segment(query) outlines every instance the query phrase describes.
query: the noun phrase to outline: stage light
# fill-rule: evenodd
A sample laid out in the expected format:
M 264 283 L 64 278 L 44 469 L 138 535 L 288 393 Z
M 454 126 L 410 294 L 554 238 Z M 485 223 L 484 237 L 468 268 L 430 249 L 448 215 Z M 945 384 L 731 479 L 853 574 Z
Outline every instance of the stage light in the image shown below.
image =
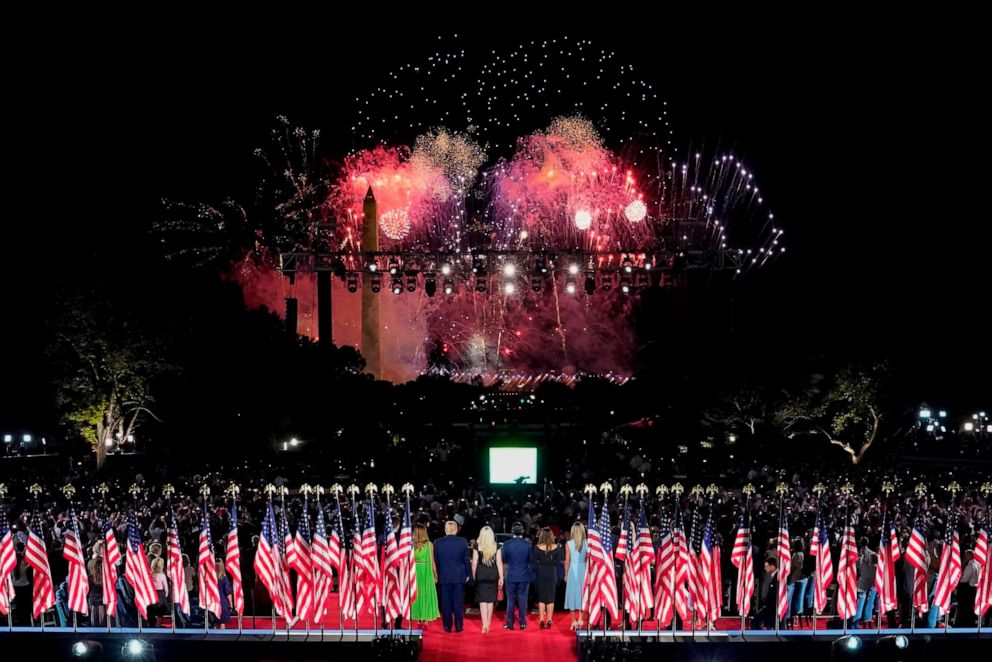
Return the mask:
M 406 275 L 406 287 L 407 291 L 412 293 L 416 290 L 417 280 L 417 271 L 408 271 Z
M 833 643 L 833 645 L 848 653 L 857 653 L 862 647 L 862 639 L 856 635 L 847 635 L 836 639 Z
M 587 275 L 584 285 L 585 291 L 587 295 L 593 295 L 596 287 L 595 278 L 591 275 Z
M 388 264 L 388 270 L 391 275 L 396 275 L 399 270 L 399 266 L 398 262 L 395 258 L 391 258 Z
M 370 288 L 373 293 L 379 293 L 381 289 L 381 276 L 374 274 L 371 280 Z
M 508 277 L 513 277 L 516 273 L 516 267 L 514 263 L 509 263 L 504 266 L 503 271 L 504 275 Z
M 130 639 L 123 645 L 122 652 L 123 653 L 133 658 L 137 658 L 146 654 L 151 648 L 147 643 L 139 639 Z
M 515 292 L 515 284 L 511 282 L 509 282 L 504 284 L 504 292 L 507 294 L 514 294 Z
M 429 298 L 435 295 L 437 287 L 436 278 L 434 272 L 427 272 L 425 275 L 425 292 Z
M 347 284 L 347 291 L 350 293 L 356 293 L 358 286 L 358 281 L 357 274 L 353 273 L 349 273 L 346 280 Z
M 449 279 L 444 282 L 443 290 L 446 295 L 451 295 L 454 291 L 454 282 Z

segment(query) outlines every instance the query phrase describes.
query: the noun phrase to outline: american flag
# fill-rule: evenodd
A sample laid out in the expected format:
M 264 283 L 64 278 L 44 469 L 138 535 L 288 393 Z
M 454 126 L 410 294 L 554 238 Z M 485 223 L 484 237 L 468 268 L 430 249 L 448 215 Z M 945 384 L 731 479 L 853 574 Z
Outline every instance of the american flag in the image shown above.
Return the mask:
M 169 526 L 167 536 L 167 574 L 173 590 L 173 603 L 178 605 L 181 612 L 187 615 L 191 612 L 188 592 L 186 586 L 184 568 L 182 562 L 182 557 L 175 517 L 170 508 Z
M 814 607 L 816 614 L 822 614 L 827 605 L 827 590 L 834 579 L 828 532 L 821 513 L 817 513 L 813 534 L 810 545 L 810 553 L 816 560 L 813 589 L 814 593 Z
M 704 531 L 698 560 L 699 564 L 700 592 L 703 599 L 697 610 L 701 610 L 704 618 L 709 622 L 714 622 L 719 618 L 722 599 L 722 587 L 720 583 L 719 550 L 715 543 L 713 528 L 713 510 L 711 506 L 707 519 Z
M 400 578 L 402 610 L 400 615 L 409 619 L 411 608 L 417 597 L 417 579 L 412 536 L 411 508 L 409 494 L 407 496 L 403 519 L 401 525 L 398 547 L 400 558 Z
M 143 619 L 147 620 L 147 607 L 156 603 L 158 599 L 154 583 L 151 576 L 148 562 L 143 549 L 136 515 L 133 510 L 128 515 L 125 579 L 134 589 L 136 607 L 139 614 Z
M 687 551 L 687 576 L 686 580 L 691 601 L 691 607 L 694 616 L 705 614 L 706 602 L 706 595 L 702 583 L 699 562 L 699 553 L 702 542 L 702 525 L 700 508 L 697 502 L 694 508 L 690 528 Z
M 109 520 L 104 520 L 102 524 L 105 545 L 102 566 L 102 584 L 103 600 L 108 617 L 115 616 L 117 611 L 117 588 L 118 574 L 117 567 L 121 563 L 122 559 L 114 530 Z
M 10 530 L 6 512 L 0 503 L 0 614 L 7 615 L 10 611 L 10 601 L 14 596 L 14 591 L 10 577 L 17 565 L 13 536 Z
M 42 523 L 36 512 L 29 525 L 27 545 L 25 551 L 25 559 L 28 565 L 34 569 L 33 588 L 33 614 L 36 619 L 45 611 L 51 608 L 54 604 L 54 594 L 53 581 L 48 560 L 46 545 L 44 541 Z
M 650 611 L 654 606 L 651 582 L 651 565 L 654 560 L 655 552 L 652 539 L 645 512 L 643 500 L 641 500 L 638 518 L 636 543 L 634 551 L 639 558 L 638 581 L 640 596 L 641 617 L 646 619 Z
M 898 600 L 896 592 L 895 563 L 900 557 L 900 551 L 894 523 L 889 522 L 885 527 L 883 519 L 883 526 L 881 530 L 876 567 L 875 586 L 879 599 L 880 608 L 878 613 L 883 614 L 898 608 Z
M 366 510 L 364 526 L 358 539 L 360 551 L 355 554 L 355 572 L 354 581 L 359 597 L 358 607 L 360 611 L 365 607 L 374 614 L 375 606 L 382 604 L 382 580 L 379 567 L 374 520 L 374 510 L 371 500 Z
M 402 608 L 402 598 L 400 584 L 400 571 L 401 559 L 396 537 L 392 530 L 389 514 L 391 510 L 387 503 L 387 519 L 386 526 L 388 530 L 384 534 L 384 544 L 382 550 L 382 564 L 383 598 L 386 618 L 391 622 L 401 614 Z
M 632 523 L 629 514 L 629 504 L 625 498 L 622 519 L 621 532 L 619 537 L 615 555 L 615 560 L 624 564 L 622 583 L 623 607 L 632 622 L 640 620 L 639 588 L 637 582 L 637 576 L 639 568 L 639 557 L 627 548 L 633 547 Z
M 780 522 L 776 546 L 779 565 L 778 570 L 778 614 L 780 619 L 784 619 L 789 612 L 789 604 L 787 590 L 787 582 L 791 569 L 791 547 L 787 519 L 784 507 L 780 507 Z
M 739 520 L 739 524 L 731 554 L 731 563 L 738 568 L 737 595 L 737 608 L 740 615 L 746 617 L 750 610 L 755 588 L 753 554 L 751 549 L 750 530 L 742 514 Z
M 285 611 L 284 616 L 288 621 L 294 614 L 294 598 L 290 575 L 290 569 L 295 551 L 295 544 L 289 529 L 284 499 L 280 511 L 278 544 L 276 548 L 279 558 L 279 573 L 277 578 L 281 586 Z
M 277 527 L 271 500 L 267 507 L 266 514 L 262 522 L 262 528 L 254 561 L 254 568 L 257 576 L 268 591 L 274 610 L 286 618 L 290 617 L 283 591 L 281 562 L 277 539 Z
M 588 546 L 589 570 L 586 574 L 588 610 L 590 614 L 590 624 L 595 625 L 598 621 L 602 610 L 606 610 L 614 621 L 619 619 L 618 597 L 608 507 L 605 498 L 600 513 L 600 520 L 596 522 L 590 499 Z
M 952 595 L 960 579 L 962 571 L 957 517 L 950 517 L 947 526 L 944 545 L 941 554 L 934 600 L 934 605 L 940 609 L 940 615 L 949 613 Z
M 857 607 L 857 571 L 858 553 L 853 525 L 849 518 L 845 526 L 841 541 L 841 548 L 837 575 L 838 585 L 836 602 L 838 614 L 842 619 L 849 619 L 855 615 Z
M 200 605 L 204 610 L 212 612 L 215 616 L 220 617 L 221 613 L 221 606 L 216 567 L 216 560 L 214 556 L 211 536 L 209 516 L 206 505 L 204 503 L 202 521 L 199 538 L 198 563 L 199 599 Z
M 927 585 L 927 572 L 930 561 L 924 534 L 924 526 L 923 511 L 922 504 L 917 506 L 917 513 L 909 540 L 907 544 L 905 556 L 907 561 L 914 570 L 913 606 L 921 613 L 927 613 L 929 608 Z
M 659 521 L 659 544 L 657 555 L 655 573 L 654 600 L 656 607 L 655 617 L 658 622 L 659 627 L 665 627 L 670 623 L 674 613 L 674 598 L 673 594 L 675 579 L 675 549 L 669 516 L 662 503 Z
M 84 614 L 88 614 L 88 604 L 87 597 L 89 590 L 85 559 L 78 530 L 78 521 L 74 510 L 70 505 L 70 526 L 66 531 L 64 535 L 63 557 L 68 563 L 68 605 L 70 610 Z
M 331 558 L 323 509 L 318 500 L 317 513 L 312 542 L 312 559 L 314 570 L 314 602 L 313 611 L 314 619 L 318 622 L 322 622 L 326 612 L 326 607 L 333 583 L 333 574 L 332 569 L 335 565 Z
M 974 557 L 981 565 L 978 588 L 975 599 L 974 612 L 980 620 L 992 605 L 992 556 L 989 549 L 989 540 L 990 536 L 988 519 L 986 521 L 979 534 Z
M 307 500 L 304 498 L 304 507 L 297 525 L 297 530 L 293 545 L 293 552 L 290 557 L 289 567 L 297 572 L 296 613 L 297 618 L 303 621 L 309 620 L 313 611 L 314 591 L 314 567 L 312 558 L 310 524 Z
M 244 611 L 244 597 L 239 540 L 237 508 L 237 501 L 234 497 L 229 515 L 229 529 L 227 534 L 225 562 L 225 569 L 231 581 L 232 594 L 235 614 L 242 615 Z

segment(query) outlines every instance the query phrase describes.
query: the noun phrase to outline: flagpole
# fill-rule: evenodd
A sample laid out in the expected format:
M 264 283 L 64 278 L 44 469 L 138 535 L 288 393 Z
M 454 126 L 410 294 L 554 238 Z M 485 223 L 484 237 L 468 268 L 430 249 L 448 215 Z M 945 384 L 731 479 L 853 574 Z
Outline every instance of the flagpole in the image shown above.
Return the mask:
M 948 522 L 948 526 L 952 526 L 952 520 L 955 530 L 959 526 L 957 508 L 955 503 L 956 499 L 956 492 L 960 489 L 960 485 L 956 481 L 952 481 L 946 488 L 951 492 L 951 502 L 949 510 Z M 949 609 L 948 612 L 943 615 L 944 619 L 944 633 L 947 634 L 949 629 Z M 952 512 L 953 514 L 953 521 L 952 518 Z
M 35 507 L 34 509 L 34 513 L 36 517 L 40 509 L 38 495 L 41 493 L 42 489 L 37 483 L 30 486 L 28 491 L 33 495 Z M 43 634 L 45 630 L 44 615 L 44 610 L 40 614 L 40 623 L 41 631 Z M 40 529 L 37 535 L 43 535 L 43 527 L 38 519 Z M 33 608 L 35 606 L 32 604 L 31 622 L 33 628 L 34 624 Z M 51 572 L 49 569 L 49 581 L 53 584 L 51 576 Z M 35 576 L 32 583 L 38 580 L 36 576 Z M 46 553 L 47 551 L 47 544 L 46 546 Z
M 607 512 L 607 519 L 609 519 L 608 504 L 608 493 L 614 489 L 609 482 L 605 482 L 600 486 L 600 490 L 603 494 L 603 501 L 602 508 Z M 607 618 L 608 614 L 603 614 L 603 637 L 605 638 L 607 631 Z M 605 561 L 612 564 L 614 563 L 613 551 L 611 552 L 610 558 Z M 601 535 L 612 536 L 610 531 L 601 532 Z M 618 597 L 621 591 L 618 590 Z
M 747 530 L 745 556 L 741 562 L 741 568 L 739 568 L 739 578 L 745 572 L 749 562 L 753 565 L 752 540 L 750 510 L 750 503 L 751 497 L 755 491 L 753 484 L 749 483 L 742 488 L 742 491 L 745 495 L 745 503 L 744 516 L 747 522 Z M 742 596 L 738 595 L 738 605 L 740 613 L 740 628 L 742 636 L 746 628 L 746 613 L 744 609 L 744 601 Z M 744 588 L 745 580 L 738 580 L 738 594 L 743 587 Z
M 694 506 L 692 524 L 689 541 L 689 553 L 690 563 L 695 566 L 695 595 L 691 596 L 692 600 L 691 636 L 695 639 L 696 621 L 698 606 L 699 589 L 698 560 L 692 557 L 695 553 L 694 546 L 694 542 L 698 516 L 699 500 L 703 492 L 702 486 L 698 484 L 692 487 L 690 492 L 693 497 L 693 504 Z
M 986 560 L 982 570 L 979 574 L 980 583 L 978 592 L 976 592 L 976 601 L 981 593 L 985 578 L 983 574 L 987 575 L 992 567 L 992 540 L 989 540 L 989 518 L 992 507 L 989 503 L 989 494 L 992 493 L 992 483 L 984 482 L 980 489 L 986 500 L 986 510 L 984 524 L 986 529 L 987 543 Z M 984 614 L 980 604 L 976 613 L 977 628 L 977 632 L 980 638 L 982 630 L 982 622 L 984 619 Z
M 656 489 L 656 494 L 658 498 L 658 507 L 659 521 L 661 518 L 661 514 L 664 507 L 664 500 L 668 492 L 668 488 L 664 485 L 659 485 Z M 656 625 L 656 636 L 660 641 L 660 633 L 661 629 L 660 620 L 660 593 L 658 603 L 654 607 L 654 617 Z M 656 574 L 658 571 L 658 559 L 656 553 Z M 673 613 L 674 611 L 674 595 L 673 597 Z M 674 612 L 673 619 L 674 621 Z
M 781 530 L 784 519 L 784 495 L 789 491 L 785 484 L 780 482 L 775 489 L 779 496 L 779 526 L 778 535 L 776 538 L 776 548 L 777 550 L 781 542 Z M 775 597 L 775 631 L 777 636 L 780 632 L 781 624 L 780 608 L 778 602 L 778 594 Z M 779 561 L 776 571 L 778 575 L 777 591 L 781 592 L 782 588 L 781 583 L 782 579 L 788 579 L 781 576 L 781 561 Z
M 676 547 L 673 543 L 673 571 L 670 576 L 671 582 L 671 593 L 673 604 L 672 631 L 673 639 L 677 630 L 677 619 L 678 615 L 676 593 L 676 575 L 678 571 L 678 561 L 680 554 L 680 547 Z M 676 482 L 672 487 L 674 515 L 673 524 L 678 517 L 680 533 L 680 539 L 684 537 L 684 524 L 680 507 L 680 495 L 684 492 L 683 487 L 680 483 Z
M 840 487 L 840 491 L 844 494 L 845 514 L 845 529 L 842 538 L 841 552 L 845 559 L 847 554 L 846 545 L 847 530 L 851 524 L 850 517 L 850 496 L 854 488 L 849 481 Z M 843 631 L 845 635 L 848 633 L 849 625 L 849 617 L 845 616 L 843 620 Z M 838 591 L 840 590 L 840 581 L 847 581 L 843 578 L 838 577 Z M 844 565 L 847 568 L 849 561 Z M 839 574 L 839 563 L 838 565 L 838 576 Z

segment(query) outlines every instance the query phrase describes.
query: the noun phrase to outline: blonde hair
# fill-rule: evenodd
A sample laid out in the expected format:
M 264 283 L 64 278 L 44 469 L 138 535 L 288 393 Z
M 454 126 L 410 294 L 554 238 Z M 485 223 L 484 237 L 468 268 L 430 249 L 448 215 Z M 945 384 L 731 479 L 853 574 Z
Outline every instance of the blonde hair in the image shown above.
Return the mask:
M 157 557 L 151 561 L 150 569 L 152 574 L 157 574 L 164 573 L 165 563 L 164 559 Z
M 494 533 L 491 527 L 485 525 L 480 531 L 477 541 L 477 546 L 481 560 L 484 565 L 490 566 L 494 563 L 498 548 L 496 542 Z
M 580 521 L 576 521 L 572 526 L 570 530 L 570 534 L 577 552 L 581 552 L 584 546 L 586 538 L 586 532 L 584 524 Z
M 414 527 L 413 538 L 414 548 L 418 550 L 429 544 L 429 538 L 426 526 L 419 524 Z

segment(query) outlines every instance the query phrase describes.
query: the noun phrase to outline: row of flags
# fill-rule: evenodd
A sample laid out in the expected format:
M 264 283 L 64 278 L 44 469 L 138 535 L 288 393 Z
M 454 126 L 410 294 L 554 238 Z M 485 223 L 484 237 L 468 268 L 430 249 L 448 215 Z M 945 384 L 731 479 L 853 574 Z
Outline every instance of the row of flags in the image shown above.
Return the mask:
M 366 508 L 364 518 L 360 521 L 357 501 L 352 503 L 353 535 L 350 551 L 343 543 L 343 517 L 340 505 L 336 510 L 329 533 L 322 508 L 318 507 L 315 525 L 312 530 L 306 501 L 295 535 L 291 535 L 284 508 L 277 523 L 274 507 L 270 499 L 265 515 L 254 564 L 257 576 L 269 594 L 276 614 L 290 623 L 315 621 L 321 622 L 327 613 L 333 585 L 333 572 L 337 572 L 339 609 L 343 619 L 354 619 L 366 612 L 375 614 L 378 608 L 383 608 L 387 619 L 408 618 L 417 595 L 410 502 L 408 495 L 398 537 L 388 532 L 382 549 L 378 549 L 373 507 Z M 297 579 L 295 597 L 291 586 L 290 570 L 296 571 Z
M 387 619 L 408 618 L 417 594 L 410 503 L 408 495 L 398 538 L 390 533 L 380 551 L 377 545 L 373 507 L 366 508 L 364 522 L 360 522 L 358 504 L 352 503 L 353 539 L 350 552 L 342 543 L 344 521 L 339 504 L 329 533 L 321 507 L 312 528 L 306 501 L 295 535 L 291 535 L 284 508 L 278 522 L 270 499 L 264 519 L 253 567 L 271 597 L 274 611 L 288 621 L 322 621 L 327 612 L 335 571 L 339 577 L 339 606 L 344 619 L 383 607 Z M 659 547 L 655 550 L 642 502 L 635 522 L 625 499 L 620 537 L 613 552 L 610 516 L 604 500 L 598 519 L 591 499 L 588 514 L 588 565 L 583 591 L 583 606 L 595 627 L 604 612 L 617 621 L 621 610 L 616 581 L 616 562 L 623 563 L 623 607 L 632 623 L 648 619 L 653 609 L 661 628 L 669 624 L 676 613 L 686 622 L 696 615 L 708 623 L 714 623 L 723 609 L 720 549 L 715 542 L 712 508 L 703 527 L 697 507 L 688 539 L 680 515 L 660 514 Z M 137 612 L 146 620 L 148 607 L 159 602 L 134 511 L 127 518 L 125 581 L 134 589 Z M 24 559 L 33 570 L 32 609 L 35 619 L 55 605 L 54 585 L 39 515 L 30 519 Z M 857 608 L 857 565 L 859 556 L 853 522 L 848 517 L 842 535 L 836 577 L 838 584 L 836 607 L 840 618 L 853 618 Z M 72 611 L 87 614 L 89 585 L 76 514 L 70 508 L 70 523 L 65 533 L 63 555 L 68 563 L 68 605 Z M 897 609 L 895 565 L 901 555 L 894 522 L 883 520 L 876 566 L 875 586 L 884 612 Z M 958 525 L 948 525 L 940 557 L 932 608 L 948 614 L 952 595 L 963 573 Z M 741 516 L 729 560 L 738 571 L 736 608 L 746 617 L 755 593 L 755 576 L 749 524 Z M 201 607 L 219 617 L 222 612 L 208 513 L 204 505 L 197 564 Z M 925 577 L 931 560 L 925 541 L 922 508 L 918 508 L 905 554 L 906 562 L 914 568 L 913 607 L 922 614 L 930 608 Z M 812 591 L 817 615 L 827 608 L 827 587 L 835 580 L 826 525 L 818 512 L 809 551 L 816 560 Z M 171 601 L 184 615 L 190 612 L 175 517 L 170 509 L 167 532 L 166 573 L 173 588 Z M 118 570 L 122 557 L 112 525 L 103 520 L 102 595 L 108 614 L 116 614 Z M 989 549 L 989 522 L 979 532 L 974 557 L 981 567 L 973 612 L 980 618 L 992 607 L 992 553 Z M 4 512 L 0 508 L 0 615 L 8 614 L 14 593 L 10 577 L 16 566 L 14 540 Z M 231 581 L 235 614 L 244 614 L 244 598 L 240 562 L 237 503 L 231 509 L 224 567 Z M 782 619 L 788 613 L 787 579 L 791 569 L 791 549 L 787 518 L 781 512 L 775 552 L 778 562 L 777 612 Z M 290 580 L 290 569 L 297 574 L 295 597 Z
M 583 609 L 589 612 L 589 626 L 596 626 L 605 611 L 615 622 L 620 617 L 621 605 L 618 601 L 615 561 L 624 564 L 622 609 L 633 623 L 649 619 L 652 607 L 660 628 L 668 626 L 676 613 L 686 623 L 697 617 L 713 624 L 721 613 L 723 596 L 719 546 L 713 543 L 713 508 L 701 528 L 699 508 L 695 508 L 688 541 L 680 513 L 660 512 L 657 551 L 653 545 L 642 502 L 636 527 L 631 517 L 625 500 L 616 552 L 612 550 L 611 525 L 605 499 L 598 518 L 590 498 L 587 528 L 587 570 L 583 591 Z M 836 606 L 840 618 L 853 618 L 857 610 L 857 567 L 859 556 L 853 522 L 848 517 L 842 535 L 836 577 L 838 584 Z M 901 555 L 894 521 L 883 521 L 877 556 L 875 584 L 883 613 L 897 609 L 895 565 Z M 741 516 L 729 560 L 737 570 L 736 605 L 738 614 L 747 617 L 754 596 L 755 578 L 750 526 Z M 933 605 L 942 614 L 949 613 L 952 594 L 962 575 L 960 542 L 957 523 L 948 525 L 940 559 Z M 828 533 L 822 514 L 817 512 L 809 553 L 816 559 L 812 588 L 815 613 L 822 614 L 827 608 L 827 590 L 835 578 Z M 926 576 L 929 560 L 924 534 L 922 513 L 919 509 L 904 557 L 915 570 L 913 607 L 923 614 L 929 609 Z M 974 557 L 981 567 L 973 611 L 980 619 L 992 606 L 992 551 L 990 545 L 989 521 L 979 531 Z M 779 618 L 785 618 L 789 610 L 787 586 L 792 563 L 791 545 L 787 519 L 783 510 L 775 543 L 778 591 L 775 603 Z M 651 563 L 655 566 L 653 589 L 651 582 Z

